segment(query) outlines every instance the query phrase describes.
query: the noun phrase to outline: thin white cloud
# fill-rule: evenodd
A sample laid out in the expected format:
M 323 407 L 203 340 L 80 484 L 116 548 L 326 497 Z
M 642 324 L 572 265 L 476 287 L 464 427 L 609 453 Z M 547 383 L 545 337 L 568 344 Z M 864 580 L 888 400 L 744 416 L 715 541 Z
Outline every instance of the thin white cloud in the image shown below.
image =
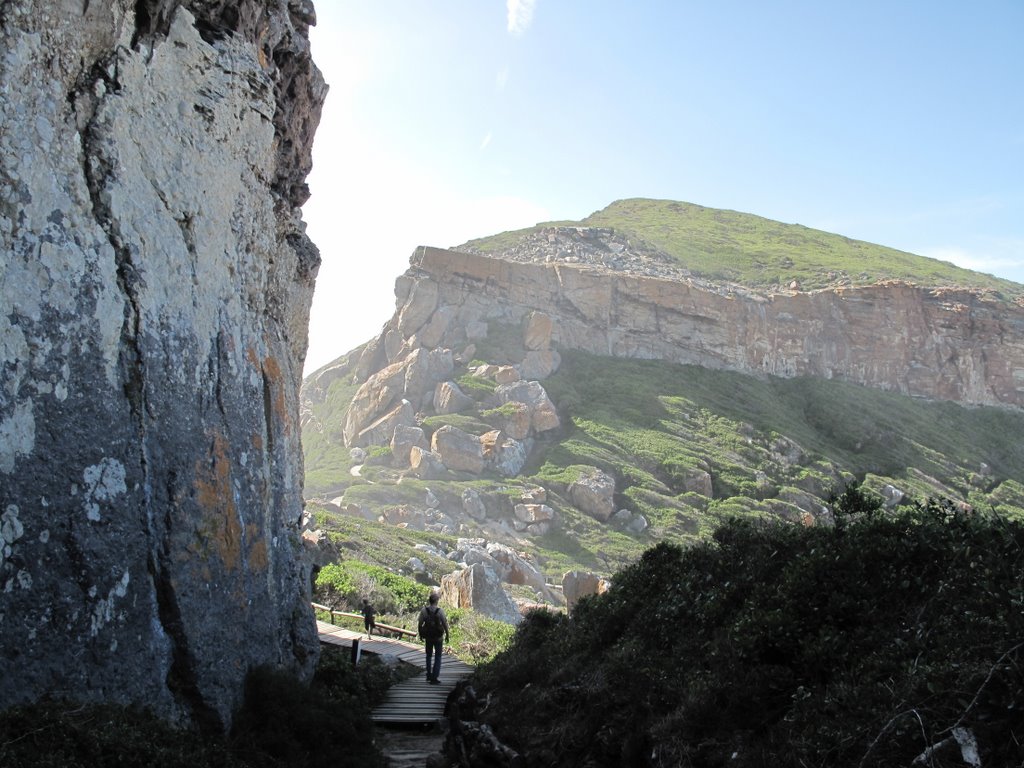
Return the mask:
M 533 18 L 536 0 L 507 0 L 508 20 L 508 32 L 517 36 L 523 34 L 529 26 Z
M 966 269 L 1007 278 L 1018 282 L 1024 279 L 1024 258 L 1018 255 L 998 255 L 990 253 L 973 252 L 961 247 L 953 246 L 945 246 L 922 250 L 922 255 L 948 262 Z
M 509 73 L 509 67 L 505 66 L 496 74 L 496 87 L 499 92 L 504 90 L 507 84 Z
M 481 151 L 487 148 L 491 141 L 492 137 L 492 132 L 488 132 L 483 139 L 480 146 Z

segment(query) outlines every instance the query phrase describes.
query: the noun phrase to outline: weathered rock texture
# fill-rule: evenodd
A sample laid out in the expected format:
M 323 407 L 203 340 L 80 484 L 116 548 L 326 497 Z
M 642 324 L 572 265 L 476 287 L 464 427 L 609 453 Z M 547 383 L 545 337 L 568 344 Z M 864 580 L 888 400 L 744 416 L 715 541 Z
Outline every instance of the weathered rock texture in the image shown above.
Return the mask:
M 300 0 L 4 0 L 0 5 L 0 240 L 2 247 L 0 345 L 0 707 L 45 696 L 144 703 L 167 715 L 223 727 L 240 701 L 243 679 L 252 667 L 267 663 L 309 674 L 318 652 L 299 531 L 302 477 L 297 401 L 310 300 L 320 255 L 304 233 L 299 207 L 308 196 L 304 182 L 325 87 L 310 58 L 307 33 L 313 6 Z
M 410 269 L 397 282 L 398 311 L 385 330 L 397 330 L 404 339 L 413 338 L 443 312 L 446 331 L 433 341 L 444 348 L 461 349 L 491 323 L 521 324 L 527 347 L 560 347 L 613 356 L 664 360 L 763 375 L 835 378 L 908 395 L 976 404 L 1024 407 L 1024 307 L 999 301 L 981 291 L 928 288 L 896 282 L 868 286 L 763 295 L 671 274 L 642 274 L 593 264 L 565 263 L 552 254 L 550 262 L 522 262 L 423 246 L 413 254 Z

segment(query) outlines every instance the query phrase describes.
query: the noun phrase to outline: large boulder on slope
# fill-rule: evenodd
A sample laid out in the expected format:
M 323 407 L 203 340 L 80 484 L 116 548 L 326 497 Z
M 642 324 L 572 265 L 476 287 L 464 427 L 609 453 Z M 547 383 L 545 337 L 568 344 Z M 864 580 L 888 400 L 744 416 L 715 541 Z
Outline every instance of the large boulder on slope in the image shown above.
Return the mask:
M 504 590 L 498 575 L 493 570 L 480 563 L 441 577 L 441 598 L 444 603 L 459 608 L 469 608 L 491 618 L 513 624 L 518 624 L 522 617 L 512 600 Z
M 574 570 L 563 573 L 562 586 L 567 608 L 571 610 L 580 599 L 585 596 L 602 594 L 608 590 L 611 585 L 609 581 L 596 574 L 588 572 Z
M 599 469 L 592 467 L 587 470 L 583 471 L 579 477 L 569 485 L 568 492 L 571 500 L 578 509 L 588 515 L 602 522 L 607 522 L 615 512 L 614 494 L 615 490 L 615 479 Z
M 433 435 L 431 443 L 431 450 L 437 455 L 448 469 L 479 474 L 483 471 L 485 464 L 482 445 L 478 437 L 450 425 L 445 425 L 436 430 Z
M 494 394 L 500 404 L 513 403 L 522 403 L 530 410 L 531 428 L 535 433 L 541 433 L 560 427 L 560 422 L 556 407 L 541 384 L 536 381 L 520 381 L 496 387 Z

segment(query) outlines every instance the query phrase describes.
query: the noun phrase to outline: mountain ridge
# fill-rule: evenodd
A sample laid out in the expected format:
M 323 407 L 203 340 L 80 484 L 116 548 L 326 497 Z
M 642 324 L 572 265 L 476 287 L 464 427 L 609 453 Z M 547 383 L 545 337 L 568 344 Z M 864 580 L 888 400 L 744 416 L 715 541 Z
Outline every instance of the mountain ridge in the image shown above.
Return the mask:
M 1000 293 L 1008 300 L 1024 298 L 1024 285 L 967 269 L 943 261 L 796 224 L 784 223 L 753 214 L 670 200 L 629 198 L 618 200 L 580 220 L 543 222 L 530 227 L 470 240 L 451 249 L 503 257 L 531 234 L 549 227 L 584 227 L 609 228 L 632 239 L 639 249 L 662 253 L 695 277 L 738 283 L 753 289 L 788 289 L 795 280 L 803 290 L 869 284 L 883 280 L 903 280 L 927 286 L 973 288 Z

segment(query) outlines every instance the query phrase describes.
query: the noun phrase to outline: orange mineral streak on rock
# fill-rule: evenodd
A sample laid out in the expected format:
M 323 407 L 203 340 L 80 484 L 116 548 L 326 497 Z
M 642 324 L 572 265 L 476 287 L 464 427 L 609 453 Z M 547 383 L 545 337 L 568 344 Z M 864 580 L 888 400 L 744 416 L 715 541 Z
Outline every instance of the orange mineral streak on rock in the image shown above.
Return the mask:
M 268 546 L 266 540 L 261 534 L 260 528 L 254 524 L 250 524 L 246 526 L 246 540 L 251 542 L 248 553 L 248 564 L 251 571 L 256 572 L 261 572 L 266 570 L 269 564 Z
M 286 405 L 284 379 L 281 368 L 276 358 L 268 356 L 263 358 L 261 367 L 265 382 L 265 386 L 269 387 L 272 406 L 272 415 L 280 424 L 283 432 L 290 433 L 293 427 L 293 420 L 290 412 Z M 272 424 L 267 426 L 272 429 Z
M 196 499 L 202 518 L 198 526 L 199 549 L 208 554 L 216 553 L 229 573 L 242 566 L 242 529 L 233 495 L 231 469 L 231 462 L 228 455 L 229 442 L 221 432 L 214 432 L 212 438 L 208 460 L 196 462 L 195 485 Z

